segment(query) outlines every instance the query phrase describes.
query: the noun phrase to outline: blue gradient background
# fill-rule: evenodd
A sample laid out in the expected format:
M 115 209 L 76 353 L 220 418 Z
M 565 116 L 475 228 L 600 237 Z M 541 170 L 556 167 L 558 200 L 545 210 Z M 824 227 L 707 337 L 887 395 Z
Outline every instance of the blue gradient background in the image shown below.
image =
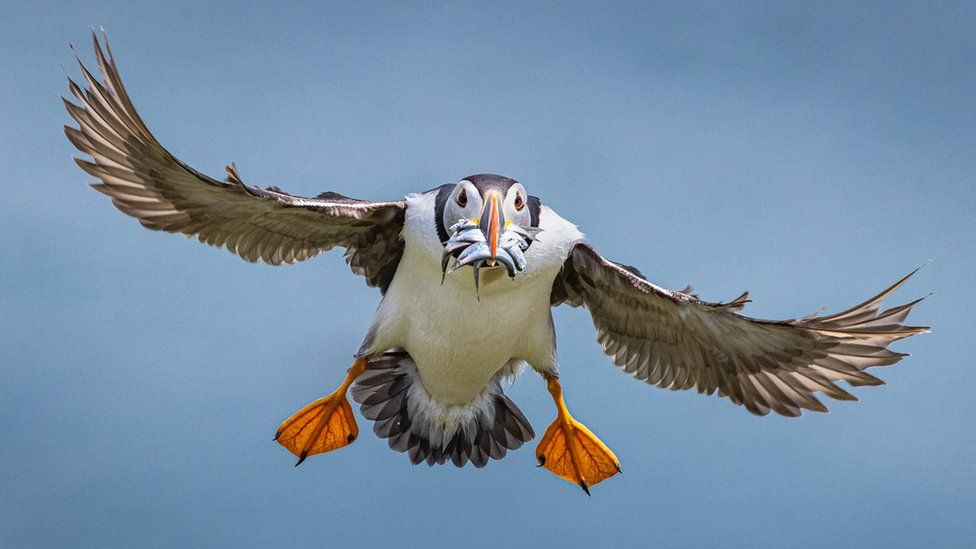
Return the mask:
M 414 5 L 251 7 L 234 2 L 200 8 L 196 2 L 55 4 L 0 2 L 0 185 L 0 546 L 371 545 L 661 546 L 972 546 L 976 541 L 972 494 L 976 486 L 976 410 L 972 401 L 976 139 L 976 9 L 973 4 L 721 3 L 721 7 L 633 3 L 611 9 L 580 4 Z M 672 288 L 691 283 L 708 299 L 725 299 L 749 288 L 754 317 L 782 318 L 855 304 L 931 257 L 937 260 L 897 294 L 899 303 L 935 291 L 912 317 L 935 331 L 895 346 L 915 356 L 880 373 L 889 385 L 858 390 L 860 403 L 833 403 L 831 415 L 756 418 L 726 400 L 645 387 L 616 371 L 595 343 L 589 316 L 582 310 L 555 311 L 564 383 L 571 408 L 621 457 L 625 474 L 599 485 L 591 498 L 534 465 L 533 443 L 484 469 L 414 466 L 369 432 L 349 448 L 293 468 L 294 459 L 270 439 L 280 420 L 337 384 L 368 324 L 380 294 L 349 273 L 338 252 L 282 269 L 247 264 L 229 253 L 142 228 L 88 188 L 62 132 L 64 72 L 77 76 L 68 42 L 91 62 L 88 25 L 105 25 L 130 93 L 150 127 L 174 154 L 213 176 L 234 159 L 248 182 L 310 195 L 328 189 L 359 197 L 389 200 L 484 170 L 515 177 L 587 233 L 603 254 L 638 266 L 654 280 Z M 540 433 L 555 414 L 540 378 L 528 374 L 508 391 Z

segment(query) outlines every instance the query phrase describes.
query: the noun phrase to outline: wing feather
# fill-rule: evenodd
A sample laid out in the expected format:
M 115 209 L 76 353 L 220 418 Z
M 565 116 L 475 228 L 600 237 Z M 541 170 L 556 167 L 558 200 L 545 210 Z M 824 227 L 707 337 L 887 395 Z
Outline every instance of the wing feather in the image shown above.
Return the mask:
M 748 292 L 727 303 L 704 302 L 688 292 L 673 292 L 650 283 L 636 270 L 607 260 L 587 244 L 577 244 L 553 285 L 552 303 L 586 307 L 592 315 L 599 343 L 616 364 L 629 374 L 647 383 L 674 390 L 696 389 L 701 393 L 723 396 L 757 414 L 765 415 L 772 411 L 785 416 L 800 416 L 803 410 L 824 412 L 828 409 L 815 397 L 818 392 L 838 400 L 857 400 L 836 383 L 842 380 L 853 386 L 880 385 L 884 381 L 864 371 L 868 368 L 894 364 L 907 355 L 887 349 L 892 342 L 927 331 L 929 327 L 904 325 L 910 310 L 923 299 L 882 310 L 883 300 L 909 279 L 917 269 L 880 293 L 855 307 L 827 316 L 814 315 L 783 321 L 760 320 L 737 313 L 748 301 Z
M 184 234 L 216 247 L 224 247 L 251 262 L 260 261 L 275 265 L 305 260 L 336 247 L 346 247 L 346 258 L 354 272 L 365 276 L 368 284 L 387 289 L 403 251 L 401 236 L 406 201 L 378 202 L 355 200 L 329 191 L 314 199 L 291 195 L 274 187 L 266 189 L 245 184 L 233 164 L 227 167 L 227 178 L 222 182 L 200 173 L 171 155 L 154 137 L 136 111 L 125 90 L 106 41 L 107 57 L 96 35 L 93 40 L 101 81 L 78 59 L 85 84 L 84 88 L 69 78 L 69 90 L 77 103 L 64 99 L 65 107 L 79 127 L 64 127 L 68 140 L 92 160 L 74 159 L 81 169 L 99 180 L 91 186 L 109 197 L 117 208 L 150 229 Z

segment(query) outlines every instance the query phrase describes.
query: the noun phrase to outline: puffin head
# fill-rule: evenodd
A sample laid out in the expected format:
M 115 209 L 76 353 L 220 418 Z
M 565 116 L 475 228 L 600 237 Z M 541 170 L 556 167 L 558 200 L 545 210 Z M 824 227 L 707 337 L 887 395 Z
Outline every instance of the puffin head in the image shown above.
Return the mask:
M 509 276 L 513 278 L 527 267 L 524 253 L 537 234 L 539 203 L 535 197 L 530 197 L 521 183 L 506 177 L 489 174 L 480 174 L 467 177 L 452 186 L 445 186 L 438 197 L 438 230 L 445 248 L 442 266 L 446 275 L 450 259 L 455 259 L 451 271 L 470 264 L 474 269 L 477 284 L 479 268 L 505 268 Z

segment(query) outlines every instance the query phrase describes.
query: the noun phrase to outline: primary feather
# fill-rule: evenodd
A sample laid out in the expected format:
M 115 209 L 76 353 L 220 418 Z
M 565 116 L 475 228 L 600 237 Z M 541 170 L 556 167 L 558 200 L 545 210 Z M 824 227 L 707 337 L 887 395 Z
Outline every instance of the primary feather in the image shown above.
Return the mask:
M 841 379 L 854 386 L 883 384 L 880 379 L 864 371 L 870 367 L 894 364 L 906 355 L 887 349 L 892 342 L 928 330 L 928 326 L 905 326 L 904 321 L 918 300 L 880 312 L 882 301 L 918 269 L 866 302 L 837 314 L 776 321 L 755 319 L 736 313 L 747 303 L 748 292 L 727 303 L 710 303 L 684 292 L 672 292 L 648 282 L 637 270 L 607 260 L 585 243 L 575 246 L 553 288 L 552 303 L 586 307 L 591 313 L 599 341 L 614 363 L 636 378 L 661 387 L 676 390 L 695 388 L 700 392 L 728 397 L 757 415 L 767 415 L 771 410 L 786 416 L 799 416 L 802 409 L 824 412 L 828 410 L 814 395 L 817 391 L 839 400 L 857 400 L 835 383 Z
M 354 199 L 330 192 L 311 198 L 295 196 L 274 187 L 267 189 L 244 184 L 233 164 L 227 167 L 227 178 L 223 182 L 202 174 L 174 157 L 157 141 L 136 112 L 122 84 L 110 49 L 106 57 L 97 38 L 93 38 L 102 83 L 79 61 L 87 85 L 84 89 L 69 78 L 69 88 L 79 104 L 64 100 L 66 107 L 80 127 L 65 127 L 66 135 L 78 150 L 92 157 L 92 161 L 75 159 L 81 168 L 100 180 L 92 186 L 110 197 L 119 210 L 139 220 L 146 228 L 184 234 L 211 245 L 224 247 L 251 262 L 261 261 L 275 265 L 305 260 L 337 246 L 347 248 L 346 258 L 355 273 L 365 275 L 368 284 L 385 290 L 391 281 L 403 249 L 399 234 L 403 224 L 405 201 L 375 202 Z

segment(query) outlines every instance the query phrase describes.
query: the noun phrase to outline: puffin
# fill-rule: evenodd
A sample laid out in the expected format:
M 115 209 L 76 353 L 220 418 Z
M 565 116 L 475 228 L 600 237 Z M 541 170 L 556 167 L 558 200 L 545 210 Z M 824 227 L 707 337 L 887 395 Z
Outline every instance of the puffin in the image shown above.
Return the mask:
M 647 384 L 723 397 L 757 415 L 801 416 L 802 411 L 827 412 L 818 396 L 851 401 L 858 399 L 838 382 L 855 387 L 884 383 L 866 369 L 894 364 L 908 355 L 888 349 L 892 342 L 927 331 L 929 326 L 907 326 L 906 316 L 923 298 L 885 309 L 881 303 L 919 269 L 869 299 L 835 314 L 818 313 L 786 320 L 764 320 L 740 314 L 749 301 L 747 292 L 727 302 L 708 302 L 689 289 L 674 292 L 654 284 L 638 269 L 604 258 L 579 230 L 514 179 L 492 174 L 473 175 L 392 201 L 361 200 L 330 192 L 304 197 L 245 183 L 232 162 L 222 180 L 203 174 L 170 154 L 155 138 L 137 112 L 122 83 L 111 49 L 92 33 L 100 80 L 78 59 L 84 84 L 67 79 L 74 100 L 62 99 L 77 127 L 65 126 L 66 137 L 86 158 L 74 158 L 79 167 L 97 180 L 91 186 L 148 229 L 177 233 L 232 252 L 247 261 L 279 265 L 305 261 L 334 248 L 343 248 L 350 269 L 383 295 L 343 380 L 334 391 L 306 405 L 280 424 L 273 439 L 303 462 L 307 457 L 337 450 L 354 442 L 360 433 L 349 398 L 393 450 L 407 453 L 411 463 L 485 466 L 536 437 L 532 425 L 503 389 L 527 369 L 542 377 L 555 406 L 555 417 L 534 449 L 538 465 L 590 493 L 591 487 L 621 472 L 620 461 L 609 447 L 569 412 L 561 381 L 552 309 L 561 305 L 586 308 L 592 318 L 597 341 L 618 369 Z

